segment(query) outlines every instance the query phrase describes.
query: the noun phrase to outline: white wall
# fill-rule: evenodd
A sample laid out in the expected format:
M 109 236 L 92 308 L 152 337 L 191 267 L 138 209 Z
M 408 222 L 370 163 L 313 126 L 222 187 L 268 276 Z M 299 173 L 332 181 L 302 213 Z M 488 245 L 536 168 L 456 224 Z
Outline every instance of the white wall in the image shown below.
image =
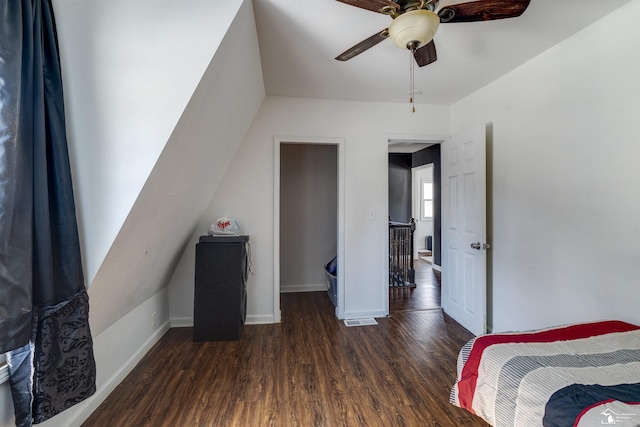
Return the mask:
M 125 221 L 89 289 L 89 297 L 98 304 L 92 304 L 91 325 L 94 333 L 98 333 L 147 299 L 167 286 L 183 251 L 199 219 L 211 200 L 264 97 L 264 92 L 252 6 L 250 1 L 243 4 L 216 52 Z
M 327 263 L 337 254 L 338 224 L 338 182 L 337 175 L 338 151 L 336 145 L 313 144 L 281 144 L 280 210 L 280 292 L 322 291 L 327 289 L 327 282 L 323 267 Z
M 133 3 L 119 0 L 88 2 L 68 0 L 56 0 L 56 11 L 65 88 L 70 154 L 76 190 L 76 201 L 86 275 L 92 302 L 91 325 L 95 335 L 165 287 L 202 211 L 206 208 L 264 96 L 264 90 L 252 2 L 236 0 L 219 5 L 200 0 L 190 0 L 184 3 L 145 0 Z
M 252 255 L 254 276 L 248 280 L 248 321 L 267 322 L 274 319 L 273 238 L 273 190 L 274 172 L 273 161 L 274 137 L 326 137 L 345 138 L 345 266 L 344 295 L 345 317 L 359 317 L 384 314 L 386 310 L 386 297 L 388 293 L 387 227 L 388 195 L 387 185 L 388 149 L 387 142 L 389 138 L 428 139 L 433 135 L 447 135 L 449 126 L 449 107 L 419 105 L 413 115 L 406 104 L 364 103 L 273 97 L 267 97 L 253 123 L 251 128 L 192 239 L 193 244 L 197 239 L 197 234 L 206 229 L 212 220 L 224 215 L 230 215 L 239 220 L 245 233 L 251 236 Z M 171 320 L 186 325 L 193 314 L 193 249 L 188 247 L 170 284 Z M 368 220 L 372 208 L 376 213 L 376 220 Z
M 504 77 L 454 105 L 452 109 L 452 129 L 455 133 L 480 123 L 492 122 L 490 173 L 492 177 L 492 269 L 493 329 L 499 331 L 539 327 L 570 322 L 614 318 L 640 323 L 638 278 L 640 274 L 640 225 L 639 168 L 640 102 L 640 28 L 637 24 L 640 2 L 629 2 L 616 11 Z
M 126 0 L 54 0 L 61 56 L 70 151 L 85 269 L 88 283 L 92 282 L 141 190 L 240 6 L 243 0 L 213 2 L 202 0 L 138 0 L 134 2 Z

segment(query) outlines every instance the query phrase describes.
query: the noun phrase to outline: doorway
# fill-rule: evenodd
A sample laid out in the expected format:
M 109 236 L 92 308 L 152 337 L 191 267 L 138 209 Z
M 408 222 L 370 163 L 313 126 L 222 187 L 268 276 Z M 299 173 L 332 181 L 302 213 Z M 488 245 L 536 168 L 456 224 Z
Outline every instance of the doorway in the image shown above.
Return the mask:
M 280 168 L 280 293 L 323 291 L 327 289 L 327 280 L 322 266 L 328 264 L 337 254 L 337 147 L 332 145 L 286 143 L 281 145 Z
M 391 221 L 401 217 L 400 213 L 406 212 L 401 222 L 408 222 L 408 218 L 413 218 L 415 222 L 413 245 L 413 257 L 415 276 L 415 287 L 389 287 L 389 312 L 441 309 L 440 239 L 441 204 L 440 199 L 440 141 L 428 141 L 399 144 L 390 142 L 389 149 L 389 211 Z
M 327 291 L 328 282 L 324 269 L 325 264 L 337 257 L 338 268 L 336 281 L 338 291 L 335 300 L 335 313 L 339 317 L 344 310 L 342 285 L 344 275 L 341 267 L 344 256 L 344 214 L 343 155 L 344 151 L 343 140 L 339 138 L 275 138 L 274 160 L 274 311 L 279 322 L 281 318 L 280 305 L 280 293 Z M 331 304 L 328 293 L 327 302 Z

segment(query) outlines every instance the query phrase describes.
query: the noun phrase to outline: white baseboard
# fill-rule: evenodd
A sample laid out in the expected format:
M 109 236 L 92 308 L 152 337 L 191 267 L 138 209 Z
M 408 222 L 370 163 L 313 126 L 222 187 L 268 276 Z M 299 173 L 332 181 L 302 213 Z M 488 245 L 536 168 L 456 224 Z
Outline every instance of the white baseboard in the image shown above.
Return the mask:
M 349 312 L 345 311 L 343 319 L 353 319 L 374 318 L 378 318 L 387 317 L 387 313 L 383 310 L 372 310 L 370 311 L 353 311 Z
M 436 264 L 432 264 L 432 269 L 437 271 L 441 272 L 441 266 Z
M 170 322 L 167 321 L 161 325 L 154 332 L 142 345 L 126 362 L 118 371 L 114 373 L 100 389 L 95 393 L 95 398 L 98 402 L 92 410 L 92 413 L 99 405 L 124 379 L 136 366 L 147 353 L 162 337 L 170 328 Z
M 247 315 L 247 318 L 245 322 L 246 325 L 270 324 L 271 324 L 280 323 L 275 321 L 275 317 L 272 315 Z
M 160 339 L 170 328 L 170 322 L 167 321 L 157 328 L 154 332 L 118 370 L 98 388 L 93 396 L 40 425 L 44 427 L 64 425 L 67 426 L 81 426 L 109 395 L 124 379 L 135 367 L 145 355 Z
M 244 325 L 272 324 L 277 323 L 273 315 L 247 315 L 247 318 Z M 170 319 L 171 327 L 193 327 L 193 317 L 183 317 L 175 318 L 176 317 Z
M 293 285 L 285 286 L 287 285 L 281 285 L 280 289 L 280 293 L 286 293 L 307 292 L 311 292 L 326 291 L 328 287 L 328 283 L 324 283 L 320 284 L 315 284 Z
M 193 327 L 193 317 L 174 317 L 170 319 L 171 327 Z

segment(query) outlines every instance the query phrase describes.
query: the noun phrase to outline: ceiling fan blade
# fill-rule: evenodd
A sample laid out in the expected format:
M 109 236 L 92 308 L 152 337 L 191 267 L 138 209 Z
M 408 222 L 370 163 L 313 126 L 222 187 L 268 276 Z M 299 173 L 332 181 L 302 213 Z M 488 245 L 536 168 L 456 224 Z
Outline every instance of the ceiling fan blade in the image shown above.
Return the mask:
M 469 22 L 493 20 L 517 17 L 521 15 L 528 7 L 530 0 L 510 0 L 506 1 L 494 0 L 479 0 L 444 7 L 438 11 L 442 23 L 451 22 Z
M 396 3 L 390 0 L 338 0 L 340 2 L 371 11 L 381 13 L 385 13 L 382 11 L 385 7 L 389 7 L 398 10 L 400 9 L 400 6 Z
M 384 40 L 390 36 L 387 29 L 379 32 L 355 45 L 336 57 L 335 60 L 346 61 L 354 57 L 376 45 Z
M 421 67 L 425 66 L 436 61 L 437 59 L 435 44 L 432 39 L 429 43 L 414 51 L 414 57 L 417 64 Z

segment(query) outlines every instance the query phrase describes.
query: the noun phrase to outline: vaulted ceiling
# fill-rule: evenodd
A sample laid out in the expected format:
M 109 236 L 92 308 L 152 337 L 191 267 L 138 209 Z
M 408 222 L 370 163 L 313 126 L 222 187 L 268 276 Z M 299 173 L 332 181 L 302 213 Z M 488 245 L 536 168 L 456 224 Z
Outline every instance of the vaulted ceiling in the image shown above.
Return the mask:
M 410 53 L 394 46 L 391 40 L 386 40 L 349 61 L 341 62 L 333 59 L 348 48 L 388 26 L 392 18 L 385 15 L 354 7 L 334 0 L 253 0 L 257 25 L 265 85 L 267 95 L 382 102 L 408 102 Z M 435 63 L 415 70 L 415 90 L 421 92 L 416 98 L 416 103 L 449 105 L 483 87 L 631 0 L 533 0 L 524 14 L 517 18 L 482 22 L 441 24 L 435 37 L 438 59 Z M 440 7 L 463 2 L 452 0 L 441 0 Z M 594 61 L 598 61 L 598 53 L 594 51 Z

